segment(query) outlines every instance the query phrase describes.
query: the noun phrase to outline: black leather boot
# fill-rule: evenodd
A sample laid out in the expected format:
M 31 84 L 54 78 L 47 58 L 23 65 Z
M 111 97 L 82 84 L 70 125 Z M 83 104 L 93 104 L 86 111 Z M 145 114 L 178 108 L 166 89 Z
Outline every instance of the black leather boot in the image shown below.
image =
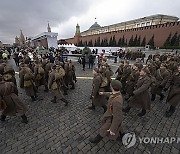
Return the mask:
M 154 94 L 152 94 L 151 101 L 155 101 L 156 95 Z
M 64 88 L 64 92 L 63 95 L 68 95 L 67 90 L 67 88 Z
M 61 101 L 65 102 L 65 106 L 69 106 L 68 105 L 69 102 L 64 98 L 62 98 Z
M 175 107 L 171 105 L 169 110 L 165 112 L 167 113 L 164 115 L 167 117 L 171 117 L 175 111 Z
M 27 124 L 28 122 L 26 115 L 25 114 L 21 116 L 22 120 L 22 124 L 23 123 Z
M 6 118 L 6 115 L 1 115 L 1 121 L 4 122 Z
M 36 97 L 35 96 L 31 96 L 32 101 L 36 101 Z
M 55 95 L 53 100 L 50 101 L 53 103 L 57 103 L 57 99 Z
M 98 143 L 104 138 L 98 134 L 95 138 L 91 138 L 88 140 L 92 143 Z
M 75 89 L 75 87 L 74 83 L 70 84 L 73 86 L 70 88 L 71 90 Z
M 44 92 L 48 92 L 49 90 L 47 85 L 46 84 Z
M 102 106 L 103 110 L 104 108 L 104 114 L 107 110 L 107 109 L 106 105 Z
M 125 100 L 128 100 L 130 97 L 130 95 L 128 94 L 125 95 Z
M 132 108 L 128 105 L 126 108 L 122 109 L 123 112 L 128 113 L 130 110 Z
M 88 109 L 93 110 L 95 110 L 95 107 L 92 103 L 92 106 L 88 107 Z
M 145 109 L 141 109 L 143 110 L 139 113 L 138 114 L 139 117 L 141 117 L 145 115 L 146 114 L 146 110 Z
M 162 101 L 164 99 L 164 95 L 162 93 L 160 96 L 160 101 Z

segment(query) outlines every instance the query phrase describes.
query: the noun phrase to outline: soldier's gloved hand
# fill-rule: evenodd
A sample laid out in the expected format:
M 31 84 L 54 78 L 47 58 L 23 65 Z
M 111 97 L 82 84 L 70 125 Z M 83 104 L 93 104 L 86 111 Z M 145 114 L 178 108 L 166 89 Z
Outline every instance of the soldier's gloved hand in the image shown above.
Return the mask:
M 165 93 L 168 89 L 169 88 L 164 88 Z
M 161 85 L 158 87 L 163 88 L 163 86 Z
M 134 92 L 133 94 L 132 92 L 131 97 L 134 96 Z

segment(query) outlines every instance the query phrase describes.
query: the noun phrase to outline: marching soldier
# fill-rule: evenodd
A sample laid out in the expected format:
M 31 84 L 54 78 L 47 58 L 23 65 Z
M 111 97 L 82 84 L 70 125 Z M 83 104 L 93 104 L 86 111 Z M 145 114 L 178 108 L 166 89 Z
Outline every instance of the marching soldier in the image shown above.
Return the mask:
M 106 88 L 105 86 L 105 91 L 108 92 L 112 91 L 111 90 L 110 85 L 111 81 L 111 77 L 113 74 L 113 72 L 110 66 L 106 63 L 105 64 L 105 68 L 103 73 L 102 74 L 103 77 L 107 78 L 107 83 L 108 81 Z
M 5 61 L 1 64 L 4 66 L 3 73 L 3 80 L 7 82 L 12 82 L 16 85 L 17 85 L 15 76 L 15 72 L 13 68 L 11 68 L 13 67 L 9 65 L 8 66 L 7 61 Z
M 161 67 L 157 70 L 155 78 L 156 78 L 156 82 L 154 87 L 151 88 L 151 92 L 152 96 L 151 100 L 154 101 L 156 97 L 156 95 L 159 95 L 160 97 L 161 102 L 164 98 L 164 96 L 162 92 L 162 91 L 165 86 L 166 82 L 167 82 L 170 75 L 169 71 L 167 70 L 164 63 L 163 63 L 159 66 Z
M 124 64 L 123 70 L 123 74 L 121 78 L 122 88 L 122 93 L 125 94 L 126 93 L 125 89 L 126 85 L 126 82 L 131 72 L 131 66 L 129 65 L 129 61 L 126 60 Z
M 28 66 L 28 64 L 21 63 L 21 65 L 20 63 L 21 68 L 19 72 L 19 77 L 20 87 L 25 89 L 26 95 L 31 97 L 32 101 L 36 101 L 37 96 L 36 94 L 37 90 L 34 83 L 34 75 L 32 71 Z
M 152 60 L 150 60 L 147 62 L 147 66 L 149 70 L 151 75 L 155 77 L 156 75 L 156 69 L 155 65 L 154 65 Z
M 103 84 L 103 80 L 102 76 L 99 71 L 99 69 L 95 68 L 93 70 L 94 79 L 93 77 L 93 87 L 91 96 L 92 98 L 92 106 L 88 107 L 88 109 L 95 110 L 95 107 L 98 106 L 102 107 L 104 109 L 104 113 L 106 111 L 107 107 L 106 108 L 106 103 L 107 101 L 105 96 L 103 96 L 99 95 L 99 92 L 101 92 L 105 91 L 105 88 L 103 88 L 107 86 L 107 81 L 106 82 L 104 86 Z
M 59 99 L 65 103 L 65 106 L 69 105 L 68 104 L 68 102 L 64 97 L 61 91 L 61 81 L 60 81 L 63 77 L 65 74 L 65 72 L 63 68 L 61 68 L 61 70 L 56 67 L 56 65 L 53 65 L 52 68 L 52 70 L 49 75 L 48 86 L 49 90 L 50 88 L 52 92 L 54 97 L 53 96 L 53 100 L 50 102 L 55 103 L 57 103 L 57 99 Z
M 122 114 L 123 99 L 120 90 L 122 87 L 121 83 L 117 80 L 113 80 L 111 84 L 112 93 L 105 92 L 101 92 L 99 93 L 101 97 L 102 96 L 105 95 L 110 94 L 109 100 L 108 101 L 107 110 L 104 114 L 102 118 L 102 122 L 100 130 L 98 135 L 94 138 L 90 138 L 90 142 L 93 143 L 97 143 L 99 142 L 106 136 L 110 139 L 114 140 L 121 139 L 123 135 L 122 130 L 123 112 Z
M 49 73 L 51 70 L 51 65 L 53 64 L 51 64 L 49 59 L 45 57 L 43 57 L 42 66 L 44 70 L 44 82 L 46 89 L 45 87 L 45 92 L 48 92 L 48 86 L 47 88 L 48 84 L 48 81 Z
M 24 104 L 19 98 L 18 96 L 18 92 L 17 88 L 14 83 L 10 82 L 3 81 L 2 75 L 0 75 L 0 110 L 2 110 L 1 121 L 5 122 L 6 116 L 15 116 L 18 112 L 21 116 L 23 124 L 24 123 L 28 123 L 27 117 L 26 117 L 25 113 L 27 112 L 27 108 Z
M 168 102 L 170 106 L 169 110 L 166 111 L 166 117 L 168 117 L 172 116 L 175 111 L 177 105 L 179 104 L 180 100 L 180 64 L 178 67 L 178 71 L 176 71 L 168 81 L 167 86 L 166 84 L 165 91 L 167 91 L 170 87 L 170 90 L 167 98 L 167 102 Z
M 131 108 L 132 107 L 137 108 L 141 108 L 142 110 L 139 114 L 138 112 L 138 116 L 142 117 L 143 116 L 146 114 L 146 110 L 149 110 L 150 108 L 150 103 L 151 103 L 150 99 L 149 88 L 151 83 L 150 76 L 149 78 L 150 73 L 148 69 L 149 68 L 143 68 L 140 72 L 140 77 L 138 81 L 137 82 L 135 89 L 132 94 L 130 99 L 128 100 L 128 104 L 126 108 L 122 110 L 127 113 L 128 113 Z
M 115 73 L 115 74 L 118 73 L 116 77 L 117 78 L 115 79 L 120 81 L 123 74 L 124 61 L 121 61 L 118 68 Z
M 140 71 L 143 67 L 143 63 L 142 65 L 141 60 L 140 58 L 137 58 L 135 63 L 136 65 L 139 69 Z
M 45 71 L 42 66 L 41 62 L 37 59 L 35 62 L 34 70 L 35 82 L 35 83 L 37 90 L 39 86 L 44 85 L 45 86 L 45 90 L 43 91 L 48 92 L 48 86 L 46 85 L 45 76 Z
M 139 66 L 138 68 L 139 65 L 135 63 L 132 67 L 132 71 L 129 77 L 128 77 L 125 89 L 126 89 L 126 93 L 125 100 L 128 100 L 133 93 L 134 89 L 139 78 L 139 74 L 140 76 L 139 71 Z
M 71 86 L 70 90 L 71 89 L 75 89 L 75 87 L 73 79 L 73 75 L 74 71 L 73 73 L 74 69 L 73 71 L 73 66 L 71 62 L 71 61 L 66 60 L 64 66 L 65 74 L 64 78 L 66 86 L 67 88 L 70 84 Z

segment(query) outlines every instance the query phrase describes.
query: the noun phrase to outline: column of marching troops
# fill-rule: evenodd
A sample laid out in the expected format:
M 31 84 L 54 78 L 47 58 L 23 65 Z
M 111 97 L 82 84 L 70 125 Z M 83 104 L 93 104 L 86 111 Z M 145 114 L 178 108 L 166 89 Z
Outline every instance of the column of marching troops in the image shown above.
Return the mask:
M 159 95 L 159 104 L 165 97 L 164 92 L 168 91 L 168 96 L 166 102 L 168 102 L 169 106 L 165 114 L 166 118 L 172 116 L 180 99 L 180 55 L 166 54 L 161 55 L 157 54 L 153 56 L 151 54 L 146 61 L 147 65 L 143 66 L 140 59 L 137 58 L 134 64 L 130 65 L 128 60 L 120 61 L 119 67 L 115 72 L 117 75 L 115 80 L 111 80 L 113 73 L 112 69 L 107 63 L 105 58 L 103 59 L 98 67 L 93 69 L 93 80 L 91 97 L 92 101 L 92 105 L 88 108 L 94 111 L 97 106 L 103 107 L 104 112 L 101 127 L 98 135 L 94 138 L 90 138 L 90 142 L 95 143 L 99 142 L 106 136 L 113 140 L 121 140 L 124 134 L 122 127 L 123 116 L 123 112 L 128 113 L 133 108 L 140 108 L 141 110 L 138 114 L 139 117 L 144 116 L 151 107 L 151 101 L 155 101 Z M 36 101 L 38 89 L 40 86 L 44 85 L 44 91 L 47 92 L 51 89 L 53 96 L 53 98 L 51 102 L 56 103 L 59 99 L 63 101 L 67 107 L 68 102 L 64 97 L 67 93 L 69 86 L 74 90 L 76 79 L 75 68 L 71 61 L 67 59 L 63 64 L 57 59 L 55 59 L 54 63 L 50 63 L 49 58 L 45 56 L 40 59 L 35 58 L 34 62 L 31 62 L 28 56 L 24 56 L 24 59 L 20 61 L 19 70 L 19 79 L 20 87 L 24 89 L 27 95 L 31 97 L 32 101 Z M 26 115 L 27 108 L 19 98 L 15 76 L 15 72 L 12 67 L 8 64 L 6 60 L 0 60 L 0 98 L 2 114 L 1 117 L 1 121 L 5 121 L 7 115 L 15 115 L 19 112 L 22 118 L 22 122 L 27 123 L 28 121 Z M 127 106 L 123 109 L 123 102 L 126 101 Z M 61 92 L 64 91 L 64 94 Z
M 58 57 L 56 57 L 53 63 L 50 63 L 49 57 L 43 56 L 40 59 L 38 56 L 34 57 L 34 61 L 32 62 L 28 55 L 25 54 L 19 63 L 19 82 L 20 88 L 24 88 L 26 95 L 30 97 L 32 101 L 38 101 L 38 90 L 40 86 L 44 86 L 44 92 L 48 92 L 50 89 L 53 96 L 51 102 L 56 104 L 58 100 L 64 101 L 66 107 L 69 102 L 65 99 L 64 95 L 68 95 L 68 89 L 75 89 L 75 83 L 77 82 L 75 72 L 75 68 L 71 61 L 72 60 L 65 60 L 64 63 L 60 62 Z M 22 101 L 18 96 L 18 91 L 17 84 L 15 76 L 15 72 L 12 66 L 9 64 L 7 59 L 1 59 L 0 62 L 0 109 L 2 110 L 1 121 L 5 121 L 7 115 L 10 116 L 14 116 L 17 112 L 21 115 L 23 123 L 28 123 L 28 120 L 25 114 L 27 112 L 27 108 Z
M 106 63 L 106 59 L 102 60 L 100 67 L 93 70 L 94 77 L 93 82 L 93 88 L 91 96 L 92 100 L 92 106 L 89 107 L 89 109 L 94 110 L 97 105 L 103 107 L 105 113 L 102 117 L 101 126 L 99 133 L 96 137 L 90 139 L 90 143 L 96 143 L 101 142 L 102 138 L 106 136 L 113 140 L 118 140 L 122 141 L 124 134 L 122 127 L 123 116 L 123 112 L 127 113 L 133 108 L 140 108 L 141 110 L 137 115 L 140 117 L 144 116 L 151 107 L 151 101 L 155 101 L 159 95 L 159 101 L 156 102 L 161 104 L 165 97 L 163 93 L 169 90 L 166 102 L 170 105 L 165 113 L 165 116 L 168 117 L 172 116 L 175 111 L 176 107 L 180 101 L 180 55 L 168 54 L 155 54 L 154 56 L 150 55 L 149 56 L 146 62 L 147 65 L 143 66 L 141 62 L 142 59 L 137 58 L 134 64 L 130 65 L 128 60 L 121 61 L 118 68 L 115 73 L 117 73 L 116 80 L 111 81 L 112 71 L 108 64 Z M 123 107 L 123 101 L 126 101 L 126 107 Z M 109 98 L 107 102 L 107 97 Z

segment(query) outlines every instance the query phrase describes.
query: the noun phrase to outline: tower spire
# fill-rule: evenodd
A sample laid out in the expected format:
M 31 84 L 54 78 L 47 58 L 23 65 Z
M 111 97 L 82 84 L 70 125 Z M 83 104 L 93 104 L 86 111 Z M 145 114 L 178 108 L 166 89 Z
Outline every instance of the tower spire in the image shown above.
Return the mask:
M 19 40 L 21 45 L 25 44 L 25 38 L 21 29 L 20 30 L 20 35 Z
M 77 22 L 76 29 L 76 34 L 80 34 L 80 27 L 78 23 Z
M 48 32 L 51 32 L 51 30 L 49 22 L 48 23 L 48 27 L 47 28 Z

